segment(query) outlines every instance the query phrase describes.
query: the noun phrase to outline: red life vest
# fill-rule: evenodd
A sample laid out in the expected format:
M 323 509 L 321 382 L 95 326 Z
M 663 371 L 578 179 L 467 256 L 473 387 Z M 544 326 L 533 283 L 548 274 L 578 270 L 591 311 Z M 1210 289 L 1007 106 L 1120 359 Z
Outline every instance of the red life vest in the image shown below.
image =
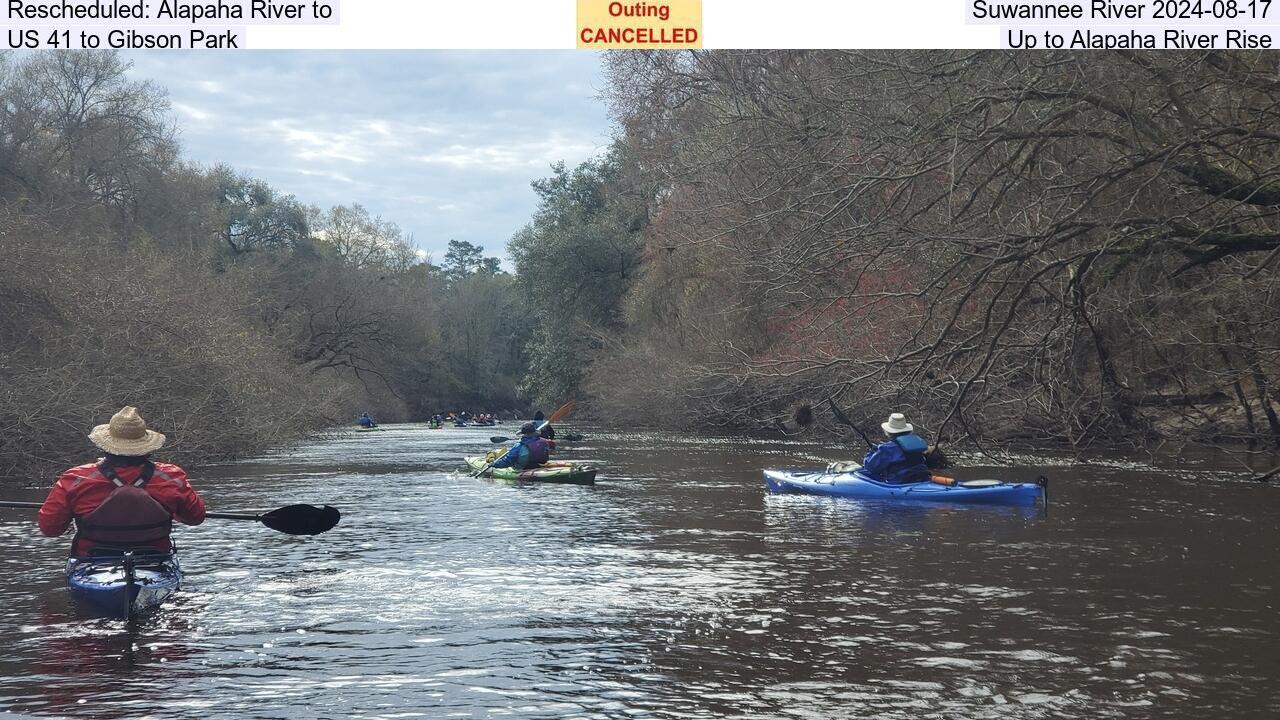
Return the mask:
M 155 548 L 158 543 L 167 542 L 172 529 L 172 515 L 144 489 L 154 471 L 154 465 L 148 462 L 132 485 L 122 482 L 112 468 L 104 463 L 97 466 L 96 472 L 117 486 L 97 508 L 85 516 L 76 518 L 77 533 L 73 548 L 82 540 L 108 548 Z

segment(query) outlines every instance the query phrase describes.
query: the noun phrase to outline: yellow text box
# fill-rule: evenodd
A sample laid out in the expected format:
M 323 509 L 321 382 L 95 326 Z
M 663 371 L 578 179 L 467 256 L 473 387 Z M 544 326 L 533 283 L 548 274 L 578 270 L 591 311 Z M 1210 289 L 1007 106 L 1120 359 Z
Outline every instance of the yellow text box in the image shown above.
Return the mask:
M 577 0 L 577 47 L 581 49 L 674 49 L 702 47 L 702 0 L 667 0 L 663 2 L 640 2 L 620 0 Z

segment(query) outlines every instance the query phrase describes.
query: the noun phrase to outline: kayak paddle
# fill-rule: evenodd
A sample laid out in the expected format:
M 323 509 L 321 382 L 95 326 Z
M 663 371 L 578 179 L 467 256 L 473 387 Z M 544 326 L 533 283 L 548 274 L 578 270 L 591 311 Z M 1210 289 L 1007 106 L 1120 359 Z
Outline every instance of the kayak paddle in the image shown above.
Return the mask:
M 539 431 L 553 422 L 560 420 L 570 412 L 576 403 L 576 401 L 571 399 L 561 406 L 540 424 L 535 428 Z M 493 462 L 489 462 L 471 477 L 479 477 L 493 466 Z M 495 436 L 490 438 L 491 442 L 497 443 L 507 441 L 507 438 Z
M 210 518 L 253 521 L 260 522 L 269 528 L 289 535 L 315 535 L 328 531 L 338 524 L 341 514 L 336 508 L 329 506 L 319 507 L 303 504 L 296 504 L 279 508 L 263 514 L 231 513 L 208 512 L 205 517 Z M 10 501 L 0 501 L 0 507 L 39 509 L 43 503 Z
M 946 469 L 951 467 L 951 462 L 936 444 L 929 447 L 924 454 L 929 469 Z M 839 422 L 855 430 L 867 444 L 873 450 L 876 446 L 859 426 L 855 424 L 841 411 L 832 398 L 828 398 L 827 402 L 834 415 Z
M 932 470 L 945 470 L 951 466 L 951 461 L 935 443 L 924 451 L 924 460 Z M 863 431 L 836 406 L 836 401 L 828 396 L 827 405 L 831 406 L 831 412 L 842 425 L 848 425 L 858 431 L 869 448 L 876 451 L 876 444 Z
M 289 535 L 316 535 L 326 532 L 338 524 L 341 516 L 339 510 L 329 505 L 321 507 L 305 504 L 294 504 L 275 509 L 263 514 L 220 513 L 210 512 L 205 515 L 210 518 L 255 521 L 260 522 L 269 528 Z
M 561 419 L 569 413 L 576 404 L 576 400 L 569 400 L 560 407 L 540 425 L 538 427 L 539 430 L 548 425 Z
M 833 398 L 828 398 L 827 402 L 834 415 L 839 422 L 855 430 L 864 440 L 870 449 L 874 449 L 876 446 L 862 430 L 861 428 L 848 419 L 835 403 Z
M 565 442 L 579 442 L 583 440 L 585 436 L 578 434 L 567 434 L 556 439 Z M 510 442 L 512 439 L 504 436 L 491 436 L 489 439 L 490 442 L 495 444 L 499 443 Z

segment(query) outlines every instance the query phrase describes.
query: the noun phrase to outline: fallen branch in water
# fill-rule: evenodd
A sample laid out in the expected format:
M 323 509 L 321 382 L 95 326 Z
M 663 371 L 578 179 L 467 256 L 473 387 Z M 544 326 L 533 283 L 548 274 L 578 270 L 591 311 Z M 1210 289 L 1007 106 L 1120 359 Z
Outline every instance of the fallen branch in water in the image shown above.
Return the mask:
M 1280 466 L 1278 466 L 1263 474 L 1251 478 L 1251 480 L 1259 482 L 1267 482 L 1280 475 Z

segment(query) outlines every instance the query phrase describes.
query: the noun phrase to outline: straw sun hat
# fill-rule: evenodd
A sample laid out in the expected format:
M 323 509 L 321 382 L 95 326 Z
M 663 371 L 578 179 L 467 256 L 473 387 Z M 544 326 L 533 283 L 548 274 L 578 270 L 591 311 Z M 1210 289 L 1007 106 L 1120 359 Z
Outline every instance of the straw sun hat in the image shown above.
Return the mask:
M 147 429 L 145 422 L 134 406 L 126 406 L 112 416 L 108 424 L 97 425 L 88 436 L 94 445 L 111 454 L 127 456 L 139 456 L 148 454 L 160 448 L 166 439 L 164 434 Z

